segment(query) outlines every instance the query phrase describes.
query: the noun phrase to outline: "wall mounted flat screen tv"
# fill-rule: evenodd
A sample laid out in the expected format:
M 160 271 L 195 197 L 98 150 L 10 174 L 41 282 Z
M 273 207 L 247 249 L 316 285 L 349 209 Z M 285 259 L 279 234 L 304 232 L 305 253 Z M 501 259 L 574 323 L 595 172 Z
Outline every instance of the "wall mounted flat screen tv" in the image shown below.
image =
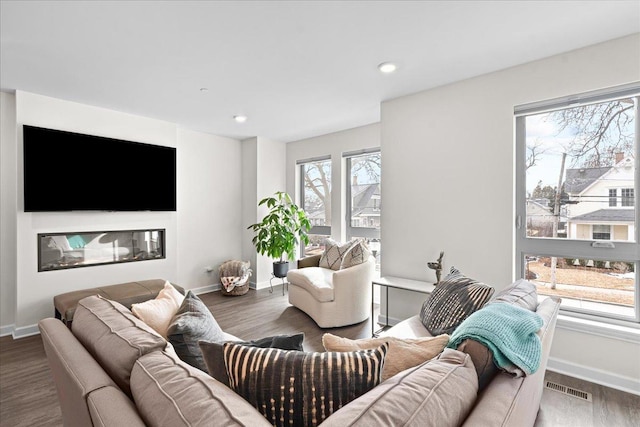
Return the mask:
M 87 211 L 176 211 L 176 148 L 169 147 L 23 125 L 24 212 Z

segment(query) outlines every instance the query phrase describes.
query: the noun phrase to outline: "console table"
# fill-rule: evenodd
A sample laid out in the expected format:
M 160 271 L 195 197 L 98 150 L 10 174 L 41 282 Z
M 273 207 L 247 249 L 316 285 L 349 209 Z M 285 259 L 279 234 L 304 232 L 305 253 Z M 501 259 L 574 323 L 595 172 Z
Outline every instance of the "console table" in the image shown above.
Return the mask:
M 372 336 L 375 337 L 380 333 L 389 327 L 389 288 L 399 289 L 402 290 L 416 292 L 423 294 L 428 295 L 435 289 L 435 284 L 428 282 L 402 278 L 391 276 L 383 276 L 372 281 L 372 295 L 371 308 L 372 330 Z M 375 307 L 373 291 L 376 285 L 385 288 L 386 292 L 386 311 L 385 324 L 377 330 L 375 330 L 375 323 L 374 319 Z

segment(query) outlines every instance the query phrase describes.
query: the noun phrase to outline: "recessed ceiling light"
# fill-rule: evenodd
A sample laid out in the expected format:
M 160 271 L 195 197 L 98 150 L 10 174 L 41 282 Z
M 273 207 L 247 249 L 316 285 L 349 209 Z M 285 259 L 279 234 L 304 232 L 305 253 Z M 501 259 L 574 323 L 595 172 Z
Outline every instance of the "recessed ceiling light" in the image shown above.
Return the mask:
M 247 116 L 241 115 L 236 115 L 232 117 L 235 119 L 234 120 L 239 123 L 243 123 L 247 121 Z
M 378 65 L 378 69 L 383 73 L 387 74 L 396 71 L 397 67 L 396 65 L 390 62 L 384 62 Z

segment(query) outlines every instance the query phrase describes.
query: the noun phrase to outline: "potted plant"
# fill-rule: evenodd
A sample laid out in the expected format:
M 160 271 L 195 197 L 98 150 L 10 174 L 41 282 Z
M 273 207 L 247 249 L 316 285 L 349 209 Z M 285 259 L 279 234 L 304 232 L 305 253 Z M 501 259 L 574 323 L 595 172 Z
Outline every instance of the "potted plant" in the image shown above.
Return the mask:
M 274 196 L 265 198 L 260 201 L 258 206 L 265 205 L 270 209 L 261 221 L 246 228 L 253 230 L 256 234 L 251 241 L 260 255 L 266 255 L 274 259 L 273 266 L 273 273 L 275 277 L 282 278 L 286 276 L 290 259 L 295 259 L 295 250 L 298 243 L 308 244 L 309 240 L 307 232 L 312 228 L 305 211 L 297 206 L 286 192 L 276 192 Z M 286 254 L 287 259 L 283 258 Z

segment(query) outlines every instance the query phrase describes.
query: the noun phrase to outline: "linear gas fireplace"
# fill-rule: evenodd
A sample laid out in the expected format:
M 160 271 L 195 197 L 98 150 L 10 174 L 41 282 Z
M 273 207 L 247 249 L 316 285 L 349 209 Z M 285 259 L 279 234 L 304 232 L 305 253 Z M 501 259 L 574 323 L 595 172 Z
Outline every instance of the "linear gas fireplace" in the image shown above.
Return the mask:
M 38 271 L 48 271 L 64 269 L 99 265 L 160 259 L 165 259 L 165 229 L 149 229 L 145 230 L 129 230 L 89 232 L 45 233 L 38 234 Z

